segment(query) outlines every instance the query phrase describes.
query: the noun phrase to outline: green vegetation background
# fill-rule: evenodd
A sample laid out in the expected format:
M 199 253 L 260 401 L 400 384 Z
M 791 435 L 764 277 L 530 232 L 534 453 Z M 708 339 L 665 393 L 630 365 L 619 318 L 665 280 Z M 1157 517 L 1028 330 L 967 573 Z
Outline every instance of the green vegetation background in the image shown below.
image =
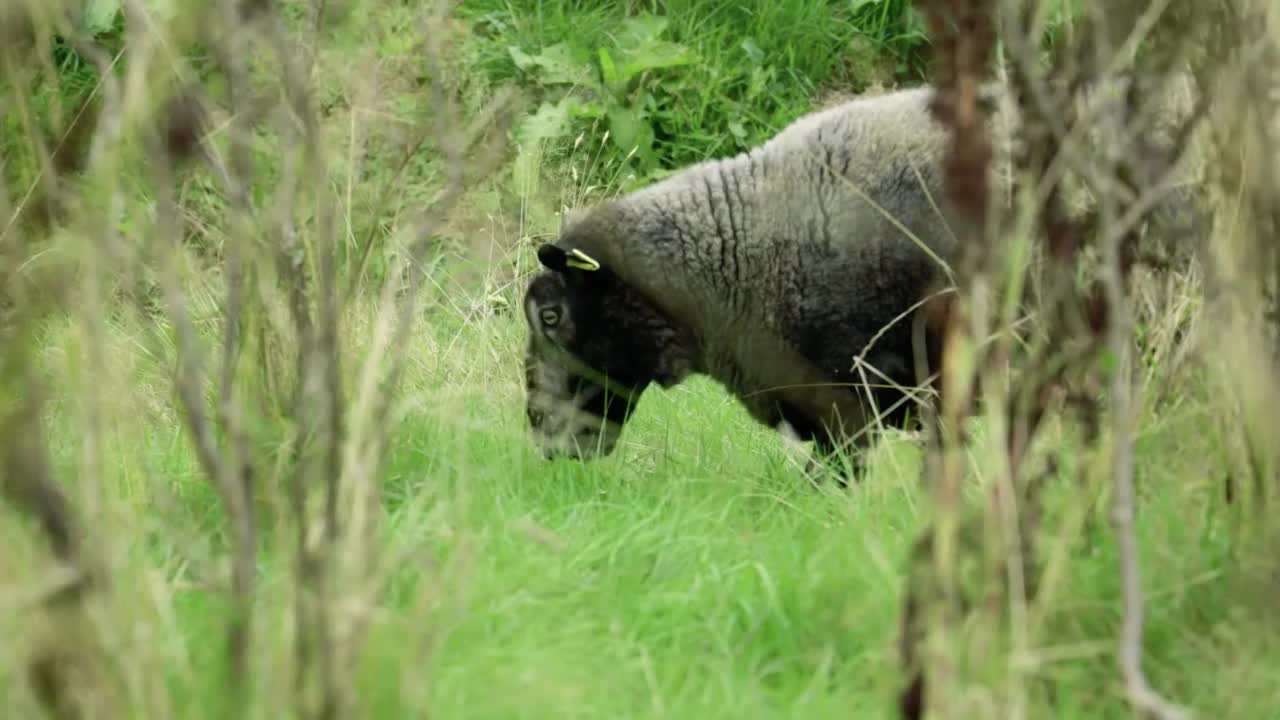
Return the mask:
M 532 268 L 532 242 L 555 231 L 563 210 L 639 185 L 700 159 L 745 151 L 805 112 L 842 95 L 922 81 L 927 47 L 919 19 L 898 0 L 464 1 L 458 9 L 454 75 L 473 112 L 503 83 L 517 84 L 528 107 L 514 135 L 520 146 L 500 176 L 470 195 L 440 239 L 432 299 L 407 354 L 412 357 L 386 485 L 385 552 L 398 562 L 389 598 L 378 609 L 358 682 L 363 717 L 514 718 L 886 718 L 902 677 L 894 661 L 905 558 L 923 519 L 919 448 L 911 437 L 888 436 L 875 451 L 867 481 L 846 492 L 808 486 L 775 434 L 755 426 L 722 390 L 703 380 L 645 397 L 618 453 L 596 464 L 544 463 L 525 438 L 521 373 L 524 330 L 518 309 L 519 277 Z M 1139 440 L 1140 525 L 1149 598 L 1147 665 L 1154 685 L 1217 718 L 1280 718 L 1280 650 L 1274 633 L 1276 584 L 1257 573 L 1243 573 L 1216 494 L 1223 451 L 1205 381 L 1183 372 L 1175 389 L 1146 409 Z M 130 318 L 110 319 L 112 406 L 122 419 L 107 437 L 112 501 L 94 521 L 121 553 L 120 574 L 137 601 L 127 612 L 154 634 L 121 640 L 124 655 L 162 657 L 168 673 L 160 681 L 182 717 L 214 716 L 220 701 L 218 642 L 226 610 L 208 580 L 221 571 L 222 523 L 214 492 L 201 476 L 172 406 L 165 334 Z M 319 93 L 347 194 L 344 273 L 377 284 L 393 249 L 382 246 L 399 216 L 427 202 L 441 179 L 441 161 L 429 143 L 399 163 L 414 140 L 407 127 L 428 108 L 412 3 L 349 2 L 318 48 Z M 1030 696 L 1028 717 L 1128 718 L 1113 658 L 1120 583 L 1103 498 L 1051 493 L 1041 546 L 1051 569 L 1032 621 L 1032 656 L 1015 659 Z M 192 264 L 216 267 L 223 198 L 196 178 L 183 189 Z M 34 717 L 18 664 L 29 634 L 16 613 L 1 612 L 0 702 L 6 717 Z M 35 106 L 73 112 L 97 79 L 89 62 L 58 46 L 58 78 L 46 80 Z M 39 576 L 33 535 L 8 515 L 0 522 L 0 586 Z M 66 379 L 48 421 L 59 472 L 72 477 L 80 452 L 74 382 Z M 287 606 L 289 558 L 265 534 L 260 603 L 265 617 L 282 618 Z M 77 336 L 71 324 L 51 323 L 38 340 L 51 378 L 73 378 Z M 0 134 L 7 186 L 28 186 L 34 168 L 14 112 Z M 264 665 L 289 653 L 283 624 L 263 621 Z M 103 2 L 99 39 L 110 48 L 122 43 L 118 16 Z M 266 680 L 258 688 L 264 718 L 282 700 Z M 270 137 L 255 148 L 261 164 L 279 162 Z M 211 314 L 215 300 L 192 289 L 196 310 Z M 1061 486 L 1076 482 L 1076 467 L 1060 470 Z

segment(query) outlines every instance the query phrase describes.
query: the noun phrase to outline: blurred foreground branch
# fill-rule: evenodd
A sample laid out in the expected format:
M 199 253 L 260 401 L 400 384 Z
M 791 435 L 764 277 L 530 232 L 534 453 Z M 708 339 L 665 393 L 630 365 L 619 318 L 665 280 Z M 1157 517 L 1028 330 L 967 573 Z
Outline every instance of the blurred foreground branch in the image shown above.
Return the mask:
M 1087 9 L 1069 35 L 1059 38 L 1047 68 L 1042 58 L 1046 3 L 925 3 L 935 52 L 933 70 L 940 97 L 934 112 L 951 136 L 947 177 L 948 209 L 967 247 L 943 359 L 943 407 L 926 467 L 934 493 L 934 514 L 912 557 L 902 629 L 908 684 L 898 701 L 903 718 L 923 717 L 926 706 L 948 715 L 965 714 L 955 706 L 965 673 L 982 672 L 990 653 L 965 661 L 964 616 L 981 621 L 983 642 L 998 642 L 1016 657 L 1030 653 L 1030 625 L 1038 584 L 1036 548 L 1040 487 L 1058 465 L 1051 453 L 1033 452 L 1044 422 L 1055 410 L 1074 409 L 1091 444 L 1110 453 L 1114 528 L 1121 557 L 1123 622 L 1116 650 L 1131 703 L 1143 712 L 1171 718 L 1182 715 L 1150 688 L 1141 669 L 1142 595 L 1133 507 L 1133 372 L 1128 370 L 1133 340 L 1127 297 L 1144 227 L 1173 200 L 1173 177 L 1185 171 L 1185 152 L 1205 109 L 1169 103 L 1171 81 L 1185 64 L 1188 47 L 1157 4 L 1144 7 L 1131 3 Z M 1010 130 L 981 122 L 974 89 L 986 80 L 999 12 L 999 37 L 1007 53 L 1007 85 L 1017 118 Z M 963 428 L 980 415 L 998 440 L 984 467 L 993 473 L 982 509 L 962 510 L 960 489 L 972 451 Z M 1027 680 L 1010 669 L 997 680 L 1006 712 L 1016 717 L 1025 712 Z M 1108 377 L 1109 444 L 1101 445 L 1102 388 Z M 1013 181 L 1005 199 L 985 180 L 1008 172 Z M 1022 311 L 1037 317 L 1029 336 L 1016 328 Z M 1068 202 L 1081 193 L 1090 200 L 1083 214 Z M 975 564 L 982 572 L 961 582 L 960 568 Z M 996 140 L 982 136 L 980 127 L 996 132 Z
M 42 223 L 30 222 L 0 184 L 6 229 L 0 249 L 4 315 L 0 322 L 0 358 L 6 397 L 23 399 L 0 408 L 0 491 L 14 506 L 39 519 L 60 561 L 83 566 L 83 540 L 72 502 L 53 481 L 43 445 L 39 383 L 31 357 L 34 329 L 44 313 L 87 300 L 74 316 L 84 330 L 90 368 L 103 362 L 103 323 L 129 297 L 147 314 L 145 293 L 117 293 L 121 285 L 147 278 L 157 283 L 174 348 L 154 350 L 172 361 L 175 416 L 186 430 L 200 471 L 215 489 L 225 521 L 231 607 L 226 630 L 226 712 L 244 718 L 263 693 L 284 701 L 256 679 L 264 667 L 255 640 L 274 623 L 256 618 L 262 528 L 276 528 L 268 499 L 283 490 L 294 547 L 293 606 L 286 624 L 294 639 L 292 714 L 305 718 L 356 717 L 355 672 L 365 631 L 396 562 L 383 556 L 377 532 L 382 500 L 381 478 L 395 425 L 394 410 L 408 341 L 420 315 L 430 240 L 466 190 L 499 167 L 513 110 L 512 95 L 500 91 L 480 113 L 464 113 L 448 73 L 451 2 L 432 3 L 417 12 L 426 84 L 434 102 L 411 153 L 429 149 L 442 155 L 446 175 L 433 201 L 395 229 L 405 248 L 395 254 L 390 277 L 374 304 L 372 343 L 348 371 L 355 343 L 346 326 L 370 300 L 344 291 L 340 195 L 316 88 L 322 72 L 302 46 L 325 32 L 319 15 L 302 34 L 264 4 L 230 0 L 186 6 L 165 17 L 140 0 L 125 1 L 123 62 L 87 42 L 75 41 L 101 77 L 101 108 L 84 130 L 91 146 L 75 169 L 54 165 L 32 119 L 29 123 L 49 207 L 59 208 Z M 220 242 L 207 273 L 192 272 L 186 187 L 197 177 L 213 188 L 222 214 L 214 221 Z M 83 487 L 94 485 L 106 420 L 101 403 L 86 402 Z M 36 74 L 5 49 L 6 104 L 25 104 Z M 44 275 L 25 268 L 45 244 L 73 245 L 75 262 L 52 265 Z M 35 24 L 31 36 L 38 45 L 54 35 L 78 38 L 74 25 Z M 148 209 L 122 189 L 121 177 L 142 177 Z M 216 287 L 213 323 L 194 304 L 203 289 Z M 213 62 L 199 69 L 180 53 L 199 43 Z M 292 369 L 281 370 L 269 361 L 280 348 L 293 357 Z M 119 216 L 127 205 L 134 237 L 120 233 Z M 272 428 L 287 427 L 283 454 Z

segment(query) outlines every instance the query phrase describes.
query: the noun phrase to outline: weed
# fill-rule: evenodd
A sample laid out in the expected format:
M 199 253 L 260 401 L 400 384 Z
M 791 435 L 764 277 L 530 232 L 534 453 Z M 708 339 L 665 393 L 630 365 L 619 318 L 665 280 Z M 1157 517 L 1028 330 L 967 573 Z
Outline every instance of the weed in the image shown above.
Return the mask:
M 517 311 L 530 234 L 553 231 L 558 211 L 754 145 L 831 94 L 922 80 L 930 47 L 915 9 L 899 0 L 464 0 L 439 36 L 422 32 L 421 19 L 435 4 L 377 0 L 278 3 L 311 99 L 305 112 L 286 106 L 278 54 L 246 52 L 249 96 L 233 94 L 221 62 L 178 21 L 214 3 L 138 2 L 177 13 L 130 45 L 118 1 L 96 0 L 74 27 L 45 28 L 46 42 L 26 56 L 0 46 L 0 209 L 12 227 L 0 233 L 0 653 L 0 716 L 37 717 L 51 707 L 85 716 L 270 718 L 307 714 L 298 675 L 322 666 L 348 717 L 889 717 L 902 676 L 894 650 L 913 542 L 931 519 L 918 440 L 889 434 L 870 453 L 868 478 L 846 491 L 808 486 L 785 446 L 709 381 L 646 392 L 614 456 L 591 465 L 542 459 L 526 436 L 520 368 L 525 329 Z M 1275 417 L 1270 364 L 1203 299 L 1204 272 L 1188 260 L 1168 274 L 1146 273 L 1135 292 L 1146 377 L 1132 411 L 1137 536 L 1147 597 L 1144 668 L 1152 684 L 1199 713 L 1229 720 L 1272 716 L 1280 698 L 1273 528 L 1240 509 L 1261 506 L 1277 465 L 1264 441 Z M 1107 529 L 1098 458 L 1080 428 L 1048 412 L 1038 436 L 1060 462 L 1048 468 L 1035 546 L 1043 562 L 1035 602 L 1021 618 L 1022 653 L 1001 653 L 977 622 L 956 631 L 969 652 L 994 670 L 955 694 L 955 715 L 984 718 L 1009 685 L 1024 693 L 1023 717 L 1129 718 L 1113 657 L 1121 616 L 1120 556 Z M 479 168 L 493 158 L 442 142 L 434 131 L 441 116 L 468 128 L 508 82 L 530 101 L 511 135 L 518 147 L 498 173 L 479 177 L 447 224 L 420 224 L 460 167 Z M 47 223 L 26 222 L 49 151 L 91 93 L 139 101 L 116 141 L 84 146 L 54 192 L 63 202 Z M 153 111 L 189 82 L 207 102 L 201 144 L 218 160 L 156 183 L 148 163 Z M 1262 122 L 1232 123 L 1248 95 L 1227 94 L 1215 109 L 1241 191 L 1216 200 L 1250 219 L 1267 210 Z M 193 372 L 184 361 L 227 338 L 228 297 L 247 297 L 229 402 L 221 403 L 221 359 L 178 400 L 174 381 Z M 965 506 L 982 506 L 1007 438 L 979 417 L 963 450 Z M 248 497 L 226 494 L 200 462 L 199 440 L 254 465 Z M 362 553 L 326 536 L 324 489 L 335 479 L 343 528 L 363 509 Z M 233 136 L 248 149 L 248 201 L 225 184 Z M 323 444 L 330 433 L 366 438 L 340 457 L 297 452 L 298 437 Z M 1071 1 L 1043 6 L 1046 52 L 1070 26 Z M 1264 223 L 1220 226 L 1244 267 Z M 227 630 L 247 612 L 244 666 L 228 664 Z M 299 651 L 299 637 L 355 649 L 326 662 Z M 227 496 L 254 515 L 257 536 L 236 538 Z M 208 401 L 213 429 L 197 434 L 184 425 L 184 408 Z M 296 312 L 330 329 L 306 343 L 290 332 Z M 388 308 L 411 299 L 402 334 L 384 332 Z M 285 293 L 292 277 L 317 281 L 294 307 Z M 334 571 L 331 584 L 298 584 L 317 564 Z M 333 422 L 326 401 L 349 400 L 350 423 Z M 298 374 L 311 377 L 307 406 L 292 404 Z M 371 370 L 381 362 L 399 364 L 398 384 Z M 242 253 L 241 295 L 231 291 L 235 252 Z M 233 552 L 249 599 L 233 594 Z M 122 60 L 104 73 L 92 45 Z M 300 137 L 308 137 L 315 165 L 301 163 Z M 285 190 L 301 187 L 297 207 L 282 206 Z M 321 374 L 298 360 L 326 360 Z M 1229 153 L 1243 135 L 1251 152 Z

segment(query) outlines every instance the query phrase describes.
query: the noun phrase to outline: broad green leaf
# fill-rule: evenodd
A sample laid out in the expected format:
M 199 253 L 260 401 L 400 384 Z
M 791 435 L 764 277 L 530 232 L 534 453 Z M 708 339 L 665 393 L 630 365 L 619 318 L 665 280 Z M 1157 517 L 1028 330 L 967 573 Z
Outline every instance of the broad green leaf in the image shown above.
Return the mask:
M 570 112 L 577 100 L 568 96 L 555 103 L 545 102 L 532 114 L 524 119 L 514 132 L 518 149 L 512 170 L 513 189 L 520 194 L 534 194 L 537 190 L 541 169 L 541 162 L 545 144 L 563 138 L 570 130 Z
M 113 28 L 117 15 L 121 11 L 123 4 L 122 0 L 88 0 L 84 7 L 84 20 L 86 29 L 95 34 L 106 32 Z M 146 12 L 157 22 L 163 23 L 170 20 L 174 17 L 176 9 L 176 0 L 142 0 L 141 5 Z
M 660 42 L 655 44 L 627 54 L 627 59 L 620 80 L 624 83 L 645 71 L 689 65 L 693 60 L 693 54 L 685 47 L 674 43 Z
M 569 115 L 571 107 L 578 102 L 576 98 L 566 97 L 556 102 L 543 102 L 537 111 L 525 118 L 518 128 L 516 134 L 517 141 L 523 144 L 555 140 L 567 134 L 569 129 Z
M 89 0 L 85 10 L 84 18 L 86 29 L 92 33 L 96 34 L 105 32 L 111 29 L 114 24 L 115 18 L 121 7 L 121 0 Z
M 746 93 L 746 99 L 752 100 L 764 94 L 773 78 L 775 73 L 771 66 L 756 66 L 751 72 Z
M 748 37 L 741 42 L 740 46 L 751 61 L 758 64 L 763 63 L 765 56 L 764 52 L 754 40 L 753 38 Z
M 527 53 L 521 48 L 515 45 L 510 45 L 507 49 L 510 56 L 518 69 L 527 71 L 537 67 L 537 60 L 532 56 Z
M 606 88 L 612 93 L 616 94 L 620 94 L 623 88 L 619 80 L 618 73 L 614 62 L 607 48 L 601 47 L 598 52 L 599 56 L 601 75 Z
M 610 138 L 622 152 L 627 153 L 636 147 L 644 121 L 638 110 L 625 106 L 612 106 L 608 112 Z
M 631 155 L 640 160 L 643 166 L 651 165 L 653 161 L 652 146 L 654 138 L 654 133 L 643 112 L 639 107 L 615 106 L 608 113 L 611 139 L 624 154 Z
M 534 74 L 537 82 L 543 85 L 579 85 L 591 83 L 591 70 L 588 64 L 573 57 L 572 49 L 563 42 L 545 47 L 538 55 L 531 55 L 517 46 L 508 46 L 508 53 L 520 70 Z
M 562 43 L 557 43 L 544 48 L 537 58 L 542 70 L 542 83 L 547 84 L 560 84 L 579 85 L 591 82 L 591 70 L 588 60 L 575 58 L 569 45 Z
M 599 119 L 604 117 L 607 111 L 605 106 L 602 102 L 588 101 L 580 101 L 570 105 L 569 110 L 571 117 L 575 119 Z
M 642 47 L 655 41 L 665 30 L 670 22 L 665 16 L 649 15 L 642 15 L 625 19 L 622 28 L 616 36 L 618 47 L 629 50 Z

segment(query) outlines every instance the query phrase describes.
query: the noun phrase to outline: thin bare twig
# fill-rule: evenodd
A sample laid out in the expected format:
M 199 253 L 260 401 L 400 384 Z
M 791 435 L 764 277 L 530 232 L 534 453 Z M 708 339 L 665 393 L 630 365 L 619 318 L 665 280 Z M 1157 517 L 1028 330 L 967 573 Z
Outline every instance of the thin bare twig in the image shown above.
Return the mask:
M 178 202 L 174 192 L 177 158 L 171 153 L 164 134 L 155 132 L 146 146 L 156 199 L 156 220 L 147 246 L 161 261 L 157 276 L 178 341 L 176 389 L 181 405 L 181 415 L 194 444 L 200 466 L 217 491 L 230 527 L 232 542 L 232 587 L 235 604 L 227 635 L 231 679 L 236 685 L 232 696 L 242 704 L 249 699 L 253 598 L 255 593 L 257 546 L 250 489 L 251 479 L 244 432 L 240 424 L 237 401 L 229 384 L 234 382 L 234 362 L 239 350 L 238 305 L 233 306 L 224 337 L 223 369 L 220 374 L 218 415 L 229 437 L 229 447 L 224 449 L 218 441 L 215 423 L 209 416 L 205 395 L 206 373 L 203 362 L 204 352 L 183 292 L 177 248 L 182 237 Z M 131 0 L 125 9 L 135 17 L 143 17 L 146 11 Z
M 1110 314 L 1108 325 L 1109 346 L 1117 364 L 1111 384 L 1113 450 L 1111 472 L 1113 488 L 1111 519 L 1119 548 L 1123 588 L 1123 622 L 1119 640 L 1119 660 L 1129 698 L 1137 708 L 1161 720 L 1184 720 L 1190 717 L 1186 711 L 1166 700 L 1150 687 L 1142 667 L 1143 605 L 1144 605 L 1134 507 L 1134 486 L 1132 379 L 1127 371 L 1131 337 L 1120 247 L 1120 235 L 1114 235 L 1104 246 L 1104 264 L 1103 275 Z

